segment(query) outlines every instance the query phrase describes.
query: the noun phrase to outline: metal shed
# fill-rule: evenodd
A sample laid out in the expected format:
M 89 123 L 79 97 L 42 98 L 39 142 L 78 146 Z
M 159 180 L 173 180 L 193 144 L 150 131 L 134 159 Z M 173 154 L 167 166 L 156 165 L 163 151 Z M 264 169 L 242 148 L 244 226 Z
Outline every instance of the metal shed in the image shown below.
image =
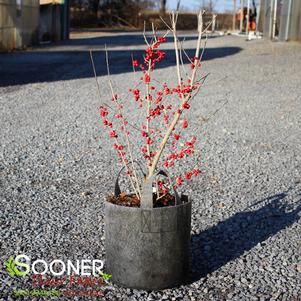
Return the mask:
M 44 42 L 47 41 L 57 41 L 69 38 L 69 0 L 40 0 L 40 13 L 39 36 L 39 40 Z
M 0 0 L 0 51 L 11 51 L 9 50 L 24 48 L 30 45 L 38 44 L 39 41 L 56 41 L 70 38 L 69 37 L 69 0 Z
M 279 40 L 285 41 L 288 40 L 297 40 L 301 41 L 301 1 L 299 0 L 285 0 L 287 1 L 282 1 L 281 10 L 280 21 Z
M 38 39 L 39 13 L 39 0 L 0 0 L 0 51 L 6 51 L 11 50 L 17 48 L 22 48 L 32 44 L 37 43 Z
M 261 0 L 261 9 L 262 29 L 264 37 L 273 38 L 277 37 L 281 41 L 292 41 L 297 40 L 301 41 L 301 0 Z

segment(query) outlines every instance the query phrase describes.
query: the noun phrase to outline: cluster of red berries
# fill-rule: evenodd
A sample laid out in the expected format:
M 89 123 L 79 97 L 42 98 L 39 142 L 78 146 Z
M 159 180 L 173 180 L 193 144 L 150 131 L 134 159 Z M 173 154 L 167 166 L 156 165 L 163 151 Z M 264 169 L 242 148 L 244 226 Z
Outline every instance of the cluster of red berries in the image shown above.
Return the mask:
M 194 69 L 197 64 L 198 69 L 199 68 L 201 67 L 201 63 L 199 58 L 195 57 L 193 57 L 192 59 L 191 57 L 191 61 L 192 63 L 190 65 L 191 69 Z
M 116 150 L 117 150 L 117 155 L 120 157 L 119 162 L 123 162 L 127 163 L 129 161 L 126 157 L 126 152 L 122 151 L 123 149 L 124 151 L 124 145 L 117 142 L 118 135 L 117 132 L 113 128 L 113 123 L 108 119 L 108 115 L 109 113 L 108 109 L 103 106 L 99 106 L 99 113 L 102 119 L 102 121 L 103 125 L 111 129 L 109 132 L 109 136 L 112 140 L 113 138 L 115 142 L 112 147 Z M 118 113 L 113 116 L 117 119 L 120 119 L 124 117 L 121 113 Z M 117 100 L 117 95 L 113 95 L 115 96 L 110 100 L 115 101 Z M 125 130 L 123 125 L 119 127 L 121 128 L 120 129 L 124 131 Z M 124 120 L 123 119 L 123 123 L 125 124 L 128 122 Z
M 183 183 L 183 179 L 187 180 L 191 180 L 191 179 L 194 175 L 195 177 L 199 175 L 200 173 L 199 167 L 198 169 L 197 167 L 195 168 L 191 171 L 187 171 L 183 176 L 178 176 L 176 180 L 177 184 L 173 186 L 175 187 L 174 188 L 180 187 Z
M 168 128 L 170 125 L 170 116 L 180 114 L 185 110 L 191 109 L 189 101 L 192 92 L 198 88 L 200 84 L 192 84 L 188 78 L 187 82 L 182 81 L 175 87 L 171 87 L 164 83 L 157 89 L 152 83 L 151 73 L 155 68 L 157 63 L 161 62 L 165 57 L 166 53 L 158 49 L 161 44 L 166 42 L 166 37 L 160 37 L 156 38 L 146 49 L 143 62 L 141 63 L 136 59 L 132 60 L 133 69 L 139 67 L 143 74 L 140 80 L 146 84 L 147 90 L 146 95 L 142 96 L 141 90 L 137 88 L 129 89 L 135 101 L 138 102 L 140 107 L 143 107 L 143 102 L 148 101 L 150 105 L 145 116 L 147 126 L 143 124 L 141 134 L 144 140 L 144 144 L 141 148 L 142 155 L 146 160 L 149 167 L 152 163 L 152 158 L 156 156 L 156 151 L 151 150 L 159 147 L 158 137 L 162 138 L 160 127 L 156 128 L 154 120 L 150 128 L 150 124 L 153 119 L 158 123 L 160 119 Z M 121 110 L 123 107 L 117 95 L 113 95 L 111 99 L 116 106 L 118 112 L 111 115 L 121 124 L 119 126 L 113 125 L 112 121 L 108 118 L 109 113 L 108 109 L 102 106 L 98 109 L 104 126 L 110 128 L 109 137 L 114 141 L 113 146 L 120 158 L 119 162 L 128 162 L 126 157 L 125 146 L 119 142 L 120 136 L 126 135 L 127 137 L 132 133 L 127 131 L 125 127 L 128 123 L 124 118 Z M 169 168 L 175 165 L 176 161 L 195 153 L 195 147 L 196 137 L 194 136 L 191 140 L 185 141 L 184 134 L 175 131 L 173 127 L 172 132 L 171 140 L 167 147 L 173 148 L 162 163 L 165 168 Z M 198 168 L 194 168 L 177 177 L 175 187 L 180 187 L 185 180 L 189 180 L 193 177 L 198 176 L 200 172 Z M 160 192 L 164 194 L 169 192 L 165 182 L 161 180 L 157 182 Z M 201 65 L 199 58 L 193 57 L 191 60 L 191 68 L 200 67 Z M 188 128 L 188 122 L 186 118 L 179 121 L 179 125 L 183 131 Z M 168 97 L 173 103 L 163 104 L 163 100 Z M 127 170 L 127 175 L 132 176 L 132 170 Z M 176 146 L 181 140 L 180 147 Z

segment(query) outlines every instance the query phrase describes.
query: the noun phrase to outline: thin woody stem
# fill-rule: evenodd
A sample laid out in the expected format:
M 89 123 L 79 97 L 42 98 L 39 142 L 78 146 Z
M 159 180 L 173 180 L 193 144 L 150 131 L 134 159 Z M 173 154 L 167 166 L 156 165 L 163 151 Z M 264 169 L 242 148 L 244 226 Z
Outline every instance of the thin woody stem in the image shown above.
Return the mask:
M 90 49 L 89 54 L 90 52 L 90 58 L 92 66 L 94 76 L 96 83 L 98 93 L 99 99 L 101 99 L 101 95 L 99 83 L 97 79 L 97 77 L 96 70 L 93 58 L 92 52 Z
M 143 36 L 146 44 L 149 46 L 149 42 L 147 41 L 146 34 L 146 25 L 144 20 Z
M 150 138 L 150 111 L 151 107 L 150 92 L 150 83 L 146 83 L 146 93 L 147 93 L 146 97 L 147 101 L 147 112 L 146 125 L 146 129 L 147 137 Z M 151 155 L 150 144 L 148 144 L 146 145 L 147 149 L 147 153 L 151 164 Z M 150 77 L 151 69 L 151 61 L 150 59 L 148 66 L 148 73 L 147 73 Z M 149 168 L 150 170 L 150 167 Z
M 177 35 L 176 31 L 177 13 L 172 12 L 172 31 L 174 39 L 174 44 L 176 59 L 176 67 L 177 71 L 178 81 L 179 86 L 181 86 L 182 79 L 181 78 L 180 64 L 179 51 Z
M 124 166 L 124 167 L 128 173 L 128 176 L 130 180 L 130 182 L 138 199 L 139 199 L 139 196 L 136 190 L 133 180 L 132 180 L 130 172 L 131 172 L 128 167 L 128 165 L 126 161 L 126 159 L 123 154 L 121 150 L 120 152 L 118 149 L 118 153 L 120 154 L 122 162 Z M 118 140 L 115 136 L 115 140 L 117 144 L 119 144 Z
M 183 44 L 183 42 L 181 42 L 180 45 L 180 52 L 179 50 L 181 64 L 183 71 L 186 77 L 188 76 L 188 74 L 185 68 L 182 54 Z
M 158 197 L 157 198 L 156 200 L 158 201 L 160 199 L 166 196 L 168 194 L 164 194 Z
M 121 151 L 118 151 L 120 155 L 125 168 L 127 171 L 129 176 L 130 182 L 132 186 L 137 197 L 139 198 L 139 195 L 138 195 L 134 184 L 132 179 L 130 175 L 130 171 L 127 164 L 126 163 L 125 158 Z M 94 62 L 92 52 L 90 49 L 90 56 L 92 65 L 95 78 L 97 86 L 98 93 L 99 95 L 100 100 L 101 98 L 101 96 L 99 84 L 97 78 L 97 76 Z M 115 138 L 116 143 L 119 144 L 118 140 L 119 139 Z M 109 105 L 105 104 L 106 106 L 110 108 L 114 111 Z
M 169 30 L 172 31 L 172 29 L 160 15 L 161 22 L 162 21 Z
M 124 130 L 127 147 L 130 158 L 131 163 L 134 176 L 136 184 L 135 193 L 139 195 L 137 195 L 140 200 L 141 196 L 141 192 L 138 178 L 135 170 L 133 157 L 127 129 L 125 120 L 123 116 L 123 112 L 122 112 L 120 107 L 115 96 L 115 95 L 112 83 L 110 77 L 109 63 L 108 56 L 108 52 L 105 45 L 106 57 L 107 71 L 109 79 L 109 84 L 112 96 L 112 97 L 117 108 L 122 117 L 121 116 L 123 128 Z
M 150 140 L 150 111 L 151 107 L 150 90 L 150 82 L 147 82 L 145 83 L 146 87 L 146 98 L 147 102 L 146 113 L 146 130 L 147 136 Z M 151 151 L 150 144 L 147 143 L 146 145 L 147 151 L 147 155 L 150 162 L 149 163 L 148 169 L 150 170 L 151 162 Z M 149 76 L 150 76 L 151 72 L 151 65 L 152 63 L 151 58 L 148 62 L 148 70 L 146 74 Z M 145 34 L 145 26 L 144 29 L 144 33 L 143 33 L 147 46 L 151 48 L 153 47 L 153 43 L 150 45 L 147 41 Z M 152 30 L 154 39 L 156 43 L 156 41 L 155 30 L 153 22 L 152 24 Z
M 92 52 L 90 49 L 89 54 L 90 52 L 90 56 L 93 72 L 97 88 L 97 92 L 98 92 L 99 99 L 101 99 L 101 96 L 99 83 L 97 77 L 97 75 L 94 61 Z M 114 111 L 115 111 L 111 106 L 104 102 L 103 102 L 106 106 Z
M 164 137 L 161 142 L 158 150 L 154 158 L 151 166 L 149 170 L 148 178 L 150 178 L 154 173 L 166 144 L 180 117 L 182 113 L 182 112 L 181 108 L 180 110 L 176 112 L 174 118 L 169 126 L 167 131 L 164 136 Z M 198 16 L 198 33 L 199 31 L 196 50 L 195 55 L 194 66 L 191 77 L 190 87 L 192 87 L 194 83 L 196 75 L 196 72 L 198 68 L 198 59 L 200 54 L 200 50 L 202 34 L 203 25 L 202 12 L 200 12 Z M 190 92 L 185 95 L 185 97 L 182 97 L 182 101 L 181 105 L 191 97 L 191 92 Z M 179 70 L 180 66 L 179 67 L 179 63 L 177 60 L 177 70 Z M 175 39 L 178 38 L 174 34 Z M 177 43 L 176 45 L 175 43 L 176 47 L 178 47 Z M 173 16 L 173 21 L 174 19 L 174 14 Z
M 151 107 L 150 90 L 150 83 L 148 82 L 144 84 L 146 84 L 146 98 L 147 102 L 146 113 L 146 129 L 147 137 L 150 138 L 150 111 Z M 150 172 L 151 163 L 152 165 L 151 156 L 151 149 L 150 144 L 147 144 L 146 146 L 147 150 L 147 154 L 149 159 L 149 164 L 148 169 Z M 148 47 L 151 47 L 153 50 L 153 44 L 157 42 L 155 28 L 154 29 L 154 25 L 152 22 L 152 27 L 154 39 L 154 43 L 151 44 L 147 43 Z M 150 76 L 152 71 L 152 63 L 151 58 L 148 62 L 148 68 L 147 75 Z M 165 37 L 168 35 L 169 31 L 168 31 L 162 36 Z
M 90 55 L 90 58 L 92 67 L 95 80 L 97 88 L 98 96 L 100 100 L 101 98 L 101 96 L 99 83 L 97 77 L 95 65 L 94 61 L 93 56 L 92 50 L 89 51 Z M 105 102 L 102 103 L 115 113 L 117 112 L 116 110 L 107 103 Z M 127 124 L 132 127 L 134 129 L 140 132 L 140 129 L 133 125 L 129 123 Z

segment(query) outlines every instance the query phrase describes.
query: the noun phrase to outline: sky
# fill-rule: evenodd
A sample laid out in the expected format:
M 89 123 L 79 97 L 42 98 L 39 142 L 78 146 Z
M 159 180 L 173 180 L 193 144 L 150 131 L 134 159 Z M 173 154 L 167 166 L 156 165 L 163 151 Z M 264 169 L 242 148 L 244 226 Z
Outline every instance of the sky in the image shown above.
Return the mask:
M 233 11 L 233 0 L 214 0 L 215 2 L 215 8 L 218 12 L 222 12 L 226 10 L 231 11 Z M 197 10 L 201 5 L 203 1 L 204 0 L 181 0 L 181 7 L 183 7 L 190 10 Z M 167 0 L 167 6 L 169 10 L 175 9 L 177 4 L 177 0 Z M 240 4 L 240 0 L 236 0 L 237 2 L 237 8 L 239 8 Z M 246 7 L 247 0 L 244 0 Z M 252 2 L 251 0 L 250 3 Z

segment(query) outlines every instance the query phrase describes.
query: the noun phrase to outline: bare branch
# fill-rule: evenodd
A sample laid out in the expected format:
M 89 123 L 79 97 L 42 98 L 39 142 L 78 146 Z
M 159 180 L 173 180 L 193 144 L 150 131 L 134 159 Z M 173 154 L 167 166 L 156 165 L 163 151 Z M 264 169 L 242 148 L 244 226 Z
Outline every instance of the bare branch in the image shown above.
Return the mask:
M 193 63 L 193 62 L 189 56 L 188 55 L 185 49 L 183 47 L 182 50 L 186 57 L 189 61 L 192 65 Z
M 180 60 L 183 71 L 186 77 L 188 76 L 188 74 L 185 68 L 182 54 L 184 48 L 183 45 L 184 39 L 181 43 L 180 41 L 180 50 L 179 52 L 180 56 Z
M 129 154 L 133 172 L 136 183 L 136 188 L 133 182 L 132 184 L 134 189 L 134 191 L 139 200 L 141 197 L 141 193 L 139 181 L 136 172 L 134 165 L 133 155 L 132 154 L 132 150 L 129 139 L 126 122 L 123 116 L 124 116 L 120 106 L 117 101 L 113 87 L 110 77 L 109 61 L 107 48 L 105 44 L 106 61 L 108 77 L 109 77 L 109 84 L 111 91 L 113 100 L 116 105 L 118 110 L 121 115 L 122 125 L 123 126 L 125 135 L 124 135 L 126 140 L 127 148 Z M 130 174 L 129 176 L 130 180 L 132 181 Z M 126 169 L 128 168 L 126 164 Z
M 101 96 L 99 83 L 97 77 L 95 65 L 94 61 L 93 56 L 92 50 L 90 50 L 90 57 L 93 70 L 94 76 L 96 82 L 97 88 L 99 99 L 101 99 Z M 107 103 L 105 102 L 103 102 L 104 105 L 109 108 L 115 113 L 117 113 L 117 111 Z M 140 132 L 140 129 L 133 125 L 129 123 L 128 124 L 129 126 L 136 130 Z M 139 86 L 140 82 L 139 84 L 136 86 Z
M 143 36 L 145 41 L 145 42 L 147 45 L 148 47 L 149 45 L 149 43 L 146 37 L 146 31 L 145 27 L 146 29 L 146 24 L 144 20 Z
M 172 29 L 166 22 L 162 17 L 161 15 L 160 18 L 161 20 L 169 30 L 170 31 L 172 31 Z
M 156 32 L 154 27 L 154 23 L 152 21 L 151 25 L 152 23 L 152 29 L 153 37 L 156 43 L 157 40 L 156 37 Z
M 181 85 L 181 80 L 182 82 L 181 75 L 180 66 L 179 51 L 177 35 L 176 31 L 177 15 L 179 14 L 172 12 L 171 19 L 172 17 L 172 31 L 174 39 L 174 44 L 176 59 L 176 67 L 178 79 L 178 83 L 180 87 Z
M 152 176 L 154 173 L 163 151 L 168 140 L 171 134 L 179 120 L 182 113 L 181 107 L 180 105 L 180 110 L 178 110 L 168 128 L 160 144 L 159 148 L 156 152 L 156 154 L 149 170 L 148 178 Z M 198 32 L 199 32 L 196 49 L 196 55 L 194 62 L 194 66 L 191 77 L 190 88 L 194 85 L 196 74 L 198 67 L 199 53 L 201 42 L 203 25 L 202 12 L 200 12 L 198 18 Z M 181 106 L 184 102 L 189 100 L 191 96 L 191 92 L 184 97 L 182 97 L 182 101 Z M 174 22 L 175 20 L 174 13 L 172 17 L 173 30 L 175 29 L 175 25 Z M 176 42 L 177 41 L 176 32 L 177 31 L 173 31 L 174 36 Z M 176 54 L 178 50 L 178 46 L 175 42 L 176 52 Z M 179 66 L 177 62 L 177 70 L 179 70 Z
M 95 66 L 92 53 L 92 50 L 89 50 L 91 62 L 92 66 L 95 79 L 98 93 L 99 99 L 101 99 L 101 95 L 99 83 L 97 77 Z

